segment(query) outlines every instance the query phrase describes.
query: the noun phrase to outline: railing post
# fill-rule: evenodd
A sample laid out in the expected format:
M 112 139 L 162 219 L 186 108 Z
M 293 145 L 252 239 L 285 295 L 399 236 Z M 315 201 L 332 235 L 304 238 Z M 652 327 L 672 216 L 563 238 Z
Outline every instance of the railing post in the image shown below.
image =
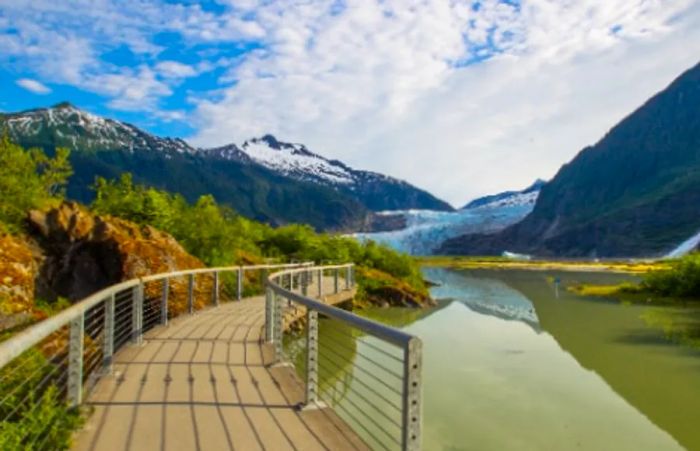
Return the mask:
M 138 345 L 142 344 L 143 322 L 143 299 L 144 293 L 143 288 L 143 283 L 139 283 L 136 287 L 133 288 L 132 315 L 132 342 Z
M 79 316 L 70 322 L 69 343 L 68 371 L 67 390 L 68 403 L 72 407 L 79 406 L 82 402 L 83 353 L 84 343 L 84 314 L 80 314 Z
M 348 290 L 351 288 L 351 281 L 350 283 L 351 275 L 351 266 L 347 266 L 346 268 L 345 281 L 345 289 Z
M 266 283 L 268 272 L 269 271 L 265 268 L 264 267 L 261 271 L 261 282 L 262 288 L 264 291 L 266 287 Z
M 318 295 L 319 301 L 322 297 L 323 293 L 323 270 L 319 268 L 318 273 Z
M 103 345 L 103 372 L 107 374 L 112 374 L 112 360 L 114 348 L 114 332 L 115 298 L 114 292 L 104 303 L 104 321 L 103 332 L 104 336 Z
M 311 309 L 307 309 L 307 323 L 306 346 L 307 350 L 306 371 L 306 407 L 315 405 L 318 400 L 317 394 L 318 378 L 318 311 Z
M 303 296 L 307 296 L 308 292 L 308 275 L 309 271 L 305 270 L 301 273 L 301 291 Z
M 274 325 L 273 336 L 275 354 L 274 359 L 275 363 L 280 363 L 282 360 L 282 355 L 283 351 L 282 347 L 283 343 L 283 299 L 278 294 L 274 294 Z
M 165 277 L 163 280 L 162 288 L 161 305 L 161 316 L 160 321 L 163 326 L 168 326 L 168 307 L 169 285 L 169 278 Z
M 237 300 L 240 301 L 242 300 L 243 282 L 243 268 L 242 266 L 238 268 L 237 277 Z
M 422 420 L 421 416 L 422 408 L 422 383 L 421 379 L 422 361 L 422 341 L 415 337 L 410 339 L 404 350 L 404 372 L 402 434 L 402 448 L 405 450 L 419 450 L 421 446 L 421 438 Z
M 274 296 L 273 292 L 271 288 L 267 287 L 265 291 L 265 340 L 267 344 L 273 342 L 274 324 L 274 307 L 273 302 Z
M 334 270 L 334 293 L 336 293 L 336 295 L 339 291 L 339 270 L 340 269 L 336 268 Z
M 195 286 L 194 274 L 190 274 L 188 278 L 188 313 L 191 314 L 194 312 L 194 284 Z
M 213 287 L 212 302 L 214 306 L 218 306 L 219 304 L 219 294 L 220 290 L 219 286 L 220 284 L 219 277 L 219 273 L 220 272 L 216 271 L 214 272 Z

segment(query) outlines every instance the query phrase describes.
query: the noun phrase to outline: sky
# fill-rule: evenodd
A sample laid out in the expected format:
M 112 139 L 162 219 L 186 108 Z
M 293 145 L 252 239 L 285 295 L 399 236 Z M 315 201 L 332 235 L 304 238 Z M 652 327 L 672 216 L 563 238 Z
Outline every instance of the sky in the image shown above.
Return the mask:
M 312 151 L 358 168 L 377 171 L 407 180 L 458 206 L 477 196 L 527 186 L 537 178 L 550 178 L 583 148 L 596 142 L 617 122 L 700 60 L 700 0 L 218 0 L 201 2 L 154 0 L 0 0 L 0 111 L 15 111 L 68 101 L 85 110 L 132 123 L 160 136 L 182 137 L 197 147 L 218 146 L 270 133 L 281 140 L 306 144 Z

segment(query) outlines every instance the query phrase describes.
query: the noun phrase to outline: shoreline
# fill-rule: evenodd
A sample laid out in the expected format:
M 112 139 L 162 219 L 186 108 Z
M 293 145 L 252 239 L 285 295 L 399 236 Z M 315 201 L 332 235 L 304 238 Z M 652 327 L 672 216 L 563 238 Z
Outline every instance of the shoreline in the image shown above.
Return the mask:
M 418 264 L 423 267 L 443 267 L 457 269 L 477 269 L 508 270 L 517 269 L 533 271 L 549 271 L 594 272 L 608 272 L 634 274 L 642 274 L 657 270 L 669 268 L 668 263 L 661 261 L 608 261 L 604 262 L 588 261 L 526 260 L 512 260 L 501 257 L 431 257 L 415 257 Z

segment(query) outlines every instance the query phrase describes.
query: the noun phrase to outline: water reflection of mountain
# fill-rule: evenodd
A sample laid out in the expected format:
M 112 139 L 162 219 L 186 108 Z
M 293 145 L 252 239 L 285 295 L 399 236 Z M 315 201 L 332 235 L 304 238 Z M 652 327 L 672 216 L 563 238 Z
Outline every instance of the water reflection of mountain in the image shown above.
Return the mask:
M 670 434 L 686 449 L 700 449 L 700 435 L 697 431 L 697 410 L 700 405 L 700 351 L 676 345 L 665 337 L 663 330 L 649 326 L 643 319 L 652 310 L 667 309 L 638 306 L 626 306 L 611 302 L 583 298 L 561 289 L 556 296 L 552 288 L 552 279 L 559 278 L 564 286 L 570 283 L 581 282 L 606 284 L 617 283 L 631 277 L 617 274 L 550 272 L 535 273 L 526 271 L 471 271 L 464 276 L 469 280 L 486 277 L 501 282 L 531 300 L 543 331 L 551 335 L 566 352 L 573 356 L 582 367 L 593 371 L 603 378 L 612 389 L 656 425 Z
M 525 296 L 517 290 L 510 288 L 504 281 L 470 272 L 458 272 L 441 268 L 425 268 L 424 273 L 427 278 L 438 285 L 430 290 L 434 297 L 452 299 L 463 304 L 473 311 L 505 320 L 523 322 L 539 333 L 541 329 L 537 315 L 532 302 Z

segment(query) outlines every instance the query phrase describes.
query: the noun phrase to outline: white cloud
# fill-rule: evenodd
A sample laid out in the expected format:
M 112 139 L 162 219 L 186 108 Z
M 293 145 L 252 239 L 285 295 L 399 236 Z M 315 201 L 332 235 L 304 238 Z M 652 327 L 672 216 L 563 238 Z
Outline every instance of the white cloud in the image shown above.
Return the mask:
M 35 73 L 44 82 L 67 84 L 106 96 L 111 108 L 143 111 L 162 121 L 191 119 L 181 110 L 163 110 L 163 101 L 184 86 L 187 100 L 197 106 L 193 117 L 199 129 L 192 141 L 199 145 L 219 145 L 270 132 L 282 139 L 305 143 L 316 151 L 359 167 L 402 177 L 458 205 L 473 196 L 526 185 L 537 177 L 549 177 L 581 148 L 599 139 L 608 128 L 700 58 L 700 4 L 692 0 L 523 0 L 519 2 L 448 0 L 218 0 L 224 11 L 210 12 L 198 5 L 157 1 L 15 0 L 0 7 L 0 60 Z M 226 67 L 218 85 L 188 90 L 187 78 Z M 186 65 L 165 51 L 166 43 L 154 37 L 164 33 L 179 35 L 178 50 L 189 54 Z M 112 49 L 129 49 L 133 60 L 121 64 L 105 57 Z M 240 54 L 230 50 L 252 43 L 256 49 Z
M 331 11 L 333 2 L 320 0 L 282 6 L 274 2 L 255 11 L 265 29 L 269 47 L 250 56 L 226 76 L 234 82 L 218 99 L 200 99 L 197 111 L 199 132 L 193 140 L 200 145 L 218 145 L 267 132 L 278 134 L 279 138 L 306 143 L 314 150 L 355 165 L 403 177 L 458 205 L 479 194 L 528 185 L 535 177 L 551 177 L 558 167 L 584 146 L 593 143 L 618 120 L 697 61 L 700 54 L 700 6 L 688 0 L 665 2 L 641 0 L 571 1 L 525 0 L 519 8 L 495 1 L 480 2 L 480 7 L 445 0 L 397 1 L 352 0 L 341 11 Z M 460 66 L 485 54 L 496 56 L 486 62 Z
M 16 84 L 25 89 L 36 94 L 44 95 L 50 93 L 51 89 L 37 80 L 24 78 L 16 80 Z
M 244 18 L 242 11 L 229 10 L 222 14 L 207 12 L 198 5 L 175 4 L 157 0 L 111 1 L 76 0 L 69 2 L 46 0 L 15 0 L 1 4 L 0 11 L 0 61 L 11 62 L 18 69 L 35 71 L 45 80 L 73 86 L 110 97 L 109 106 L 119 109 L 141 110 L 162 117 L 180 117 L 182 112 L 159 111 L 159 102 L 186 78 L 216 67 L 218 62 L 205 60 L 188 65 L 175 61 L 159 61 L 159 55 L 164 49 L 163 45 L 155 43 L 154 37 L 160 33 L 168 33 L 181 36 L 186 47 L 207 44 L 238 43 L 261 36 L 264 32 L 254 21 Z M 105 60 L 104 55 L 113 50 L 125 49 L 133 54 L 134 62 L 116 63 Z
M 161 61 L 156 64 L 156 71 L 163 76 L 167 78 L 184 78 L 193 76 L 197 74 L 197 71 L 192 67 L 188 65 L 175 61 L 165 60 L 167 61 Z

